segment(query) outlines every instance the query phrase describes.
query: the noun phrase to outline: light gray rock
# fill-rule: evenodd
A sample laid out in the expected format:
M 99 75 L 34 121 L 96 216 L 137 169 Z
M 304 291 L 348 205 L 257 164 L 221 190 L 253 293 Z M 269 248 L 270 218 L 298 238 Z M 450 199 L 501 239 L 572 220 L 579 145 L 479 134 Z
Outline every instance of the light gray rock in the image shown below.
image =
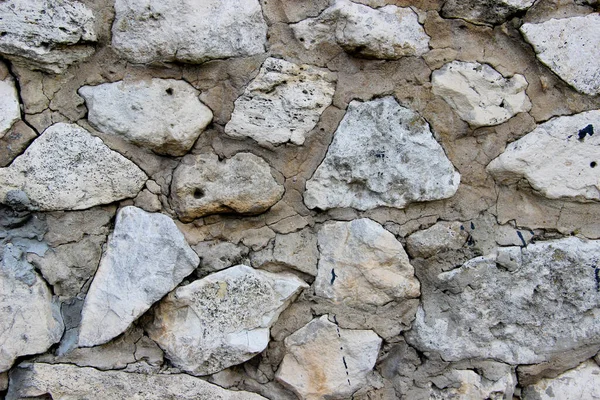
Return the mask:
M 211 121 L 213 116 L 212 111 L 198 100 L 199 92 L 187 82 L 173 79 L 155 79 L 145 81 L 122 81 L 94 86 L 83 86 L 77 91 L 85 100 L 89 111 L 88 119 L 93 126 L 100 131 L 121 137 L 137 145 L 148 148 L 159 154 L 181 156 L 188 152 L 204 129 Z
M 556 399 L 573 400 L 584 399 L 595 400 L 600 399 L 600 368 L 595 362 L 590 360 L 583 363 L 576 368 L 566 372 L 553 379 L 544 379 L 533 385 L 525 387 L 522 392 L 522 400 L 547 400 Z
M 460 18 L 478 24 L 499 24 L 505 21 L 511 16 L 532 6 L 535 0 L 488 0 L 484 1 L 478 0 L 449 0 L 445 2 L 440 14 L 446 18 Z
M 9 167 L 0 169 L 0 203 L 17 202 L 26 208 L 43 211 L 85 209 L 96 205 L 109 203 L 137 195 L 147 179 L 146 175 L 132 162 L 109 148 L 98 138 L 92 136 L 88 131 L 74 124 L 57 123 L 45 130 L 28 148 L 25 153 L 15 159 Z
M 461 118 L 473 127 L 489 126 L 503 123 L 518 113 L 530 111 L 532 105 L 525 91 L 528 85 L 523 75 L 516 74 L 510 79 L 505 78 L 498 72 L 490 66 L 486 64 L 453 61 L 432 73 L 432 82 L 434 94 L 441 96 L 457 113 Z
M 265 211 L 281 199 L 285 189 L 272 176 L 270 166 L 261 158 L 250 153 L 239 153 L 221 162 L 216 155 L 211 154 L 191 155 L 185 157 L 174 172 L 171 190 L 171 203 L 180 219 L 186 222 L 210 214 L 234 212 L 244 214 L 258 214 Z
M 14 123 L 21 119 L 21 114 L 18 95 L 15 85 L 14 79 L 8 75 L 4 80 L 0 80 L 0 139 L 2 139 L 10 129 Z M 0 7 L 2 7 L 1 3 Z
M 316 236 L 308 227 L 300 231 L 287 234 L 278 234 L 271 246 L 252 254 L 251 259 L 254 266 L 259 268 L 280 267 L 291 268 L 313 276 L 317 276 L 317 264 L 319 257 L 319 253 Z
M 235 102 L 235 106 L 231 119 L 225 127 L 225 133 L 233 137 L 249 137 L 256 140 L 261 146 L 278 145 L 290 142 L 297 145 L 302 145 L 307 135 L 315 126 L 324 110 L 331 104 L 335 88 L 335 77 L 330 72 L 307 65 L 298 65 L 284 60 L 273 58 L 267 58 L 263 64 L 258 75 L 246 88 L 243 94 Z
M 487 170 L 499 183 L 512 184 L 524 178 L 534 190 L 551 199 L 566 199 L 580 201 L 600 200 L 600 182 L 598 178 L 600 159 L 600 134 L 596 133 L 600 128 L 600 109 L 570 116 L 558 117 L 542 124 L 522 138 L 509 144 L 504 152 L 487 166 Z
M 224 241 L 204 241 L 192 246 L 193 250 L 197 253 L 200 258 L 200 265 L 198 268 L 197 273 L 202 276 L 228 268 L 246 261 L 249 251 L 247 247 L 241 244 L 236 244 Z
M 456 191 L 460 181 L 460 176 L 446 156 L 441 146 L 434 138 L 427 123 L 414 111 L 400 106 L 392 96 L 365 102 L 352 101 L 335 134 L 324 160 L 306 185 L 303 202 L 310 208 L 328 209 L 339 207 L 352 207 L 363 211 L 381 206 L 402 208 L 411 203 L 450 198 Z
M 112 46 L 124 57 L 133 63 L 178 62 L 199 63 L 213 59 L 247 56 L 263 53 L 265 49 L 267 28 L 258 0 L 202 1 L 191 1 L 167 0 L 159 2 L 150 2 L 146 0 L 116 0 L 115 5 L 116 16 L 112 29 Z
M 5 391 L 8 387 L 9 380 L 8 377 L 8 372 L 2 372 L 4 373 L 0 373 L 0 391 Z
M 504 366 L 502 376 L 495 380 L 491 380 L 472 370 L 457 369 L 448 371 L 441 377 L 432 377 L 433 383 L 430 396 L 430 400 L 450 400 L 454 399 L 469 400 L 494 399 L 500 400 L 507 399 L 513 399 L 514 389 L 517 383 L 516 378 L 507 366 Z M 448 385 L 444 386 L 445 381 L 448 381 Z
M 96 41 L 96 33 L 94 27 L 94 16 L 91 10 L 80 2 L 68 0 L 38 0 L 34 1 L 14 0 L 0 2 L 0 13 L 3 17 L 0 21 L 0 52 L 14 62 L 23 63 L 33 68 L 54 73 L 62 73 L 72 64 L 88 57 L 93 54 L 95 50 L 92 43 Z
M 585 94 L 592 95 L 600 94 L 600 60 L 597 55 L 597 50 L 600 45 L 600 37 L 597 33 L 600 28 L 600 16 L 597 12 L 588 15 L 561 19 L 553 19 L 537 24 L 526 23 L 520 28 L 526 40 L 533 46 L 539 60 L 546 65 L 562 79 L 578 91 Z
M 320 252 L 317 275 L 314 286 L 316 295 L 341 303 L 350 305 L 371 304 L 381 306 L 392 301 L 415 298 L 420 295 L 419 282 L 414 275 L 414 270 L 400 242 L 379 224 L 369 219 L 364 218 L 346 222 L 330 222 L 323 225 L 318 234 L 318 245 Z
M 276 376 L 277 380 L 295 392 L 300 398 L 309 400 L 326 399 L 347 399 L 352 397 L 353 393 L 367 384 L 367 377 L 374 367 L 382 340 L 371 330 L 353 330 L 341 329 L 335 324 L 328 321 L 327 315 L 313 320 L 302 328 L 285 339 L 285 355 Z
M 151 339 L 158 343 L 174 366 L 196 375 L 205 375 L 214 373 L 248 360 L 265 349 L 268 345 L 270 328 L 276 321 L 280 314 L 295 298 L 298 293 L 308 285 L 295 276 L 287 274 L 275 274 L 258 270 L 243 265 L 239 265 L 216 273 L 177 289 L 168 295 L 156 308 L 153 323 L 146 327 Z
M 107 248 L 92 282 L 84 303 L 78 345 L 87 347 L 105 343 L 124 332 L 129 326 L 134 321 L 165 295 L 176 287 L 184 278 L 192 273 L 199 263 L 199 258 L 189 246 L 171 218 L 163 214 L 149 213 L 129 205 L 118 212 L 114 231 L 107 244 Z
M 474 258 L 458 268 L 439 274 L 434 284 L 422 284 L 422 305 L 419 309 L 412 330 L 406 334 L 407 341 L 422 351 L 438 352 L 446 362 L 474 358 L 491 358 L 511 364 L 532 364 L 550 360 L 555 354 L 597 345 L 600 341 L 600 326 L 597 316 L 600 311 L 600 294 L 598 290 L 598 261 L 600 257 L 600 242 L 582 240 L 575 237 L 536 243 L 520 249 L 520 258 L 515 259 L 515 268 L 509 270 L 497 264 L 495 255 Z
M 55 400 L 84 399 L 94 400 L 109 399 L 154 400 L 172 399 L 193 400 L 257 400 L 265 398 L 257 394 L 241 391 L 230 391 L 209 383 L 201 379 L 184 374 L 142 374 L 119 371 L 100 371 L 94 368 L 80 367 L 66 364 L 24 363 L 11 373 L 10 380 L 10 388 L 7 394 L 7 400 L 36 397 L 48 394 Z
M 452 250 L 458 250 L 464 246 L 469 236 L 462 223 L 458 222 L 448 222 L 442 221 L 425 230 L 419 231 L 409 236 L 406 242 L 408 253 L 413 257 L 428 258 L 445 251 Z
M 337 0 L 333 5 L 325 10 L 317 18 L 310 18 L 291 25 L 295 35 L 306 49 L 312 50 L 322 43 L 336 43 L 346 51 L 367 58 L 389 59 L 393 60 L 406 56 L 419 56 L 428 51 L 429 37 L 419 23 L 417 14 L 410 8 L 402 8 L 392 5 L 375 9 L 361 4 L 357 4 L 347 0 Z

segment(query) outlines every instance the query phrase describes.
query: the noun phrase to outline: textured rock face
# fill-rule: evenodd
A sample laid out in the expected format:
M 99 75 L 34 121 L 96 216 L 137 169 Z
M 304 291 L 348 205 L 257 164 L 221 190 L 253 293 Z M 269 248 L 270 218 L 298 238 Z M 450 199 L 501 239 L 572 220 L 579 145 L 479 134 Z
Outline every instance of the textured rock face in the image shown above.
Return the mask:
M 55 399 L 101 399 L 111 398 L 116 399 L 123 398 L 139 400 L 145 399 L 152 400 L 172 399 L 207 400 L 217 399 L 222 400 L 257 400 L 265 398 L 253 393 L 237 391 L 229 391 L 200 379 L 184 374 L 140 374 L 117 371 L 99 371 L 93 368 L 82 368 L 66 364 L 59 364 L 55 365 L 39 363 L 21 365 L 11 376 L 10 389 L 6 398 L 12 400 L 41 396 L 49 394 Z
M 303 399 L 312 400 L 327 398 L 335 399 L 348 398 L 367 383 L 367 376 L 373 369 L 382 340 L 373 332 L 369 330 L 350 330 L 342 329 L 327 320 L 327 316 L 316 319 L 285 339 L 286 354 L 276 376 L 279 381 L 291 389 Z
M 534 190 L 551 199 L 569 199 L 579 201 L 600 200 L 600 182 L 598 178 L 600 159 L 600 134 L 593 134 L 600 129 L 600 109 L 569 116 L 555 118 L 538 126 L 535 130 L 518 140 L 508 145 L 505 151 L 488 165 L 487 170 L 501 183 L 513 183 L 524 177 Z
M 348 222 L 332 222 L 324 225 L 318 233 L 318 244 L 321 255 L 319 260 L 317 276 L 315 282 L 315 293 L 319 296 L 350 305 L 364 304 L 383 305 L 391 301 L 419 297 L 419 281 L 414 276 L 414 270 L 402 246 L 393 235 L 376 222 L 368 219 L 359 219 Z
M 121 137 L 135 144 L 151 149 L 157 153 L 178 156 L 184 155 L 193 145 L 200 134 L 212 119 L 212 111 L 198 100 L 199 92 L 186 82 L 170 79 L 151 79 L 153 80 L 131 82 L 123 81 L 93 86 L 85 86 L 79 89 L 79 94 L 84 97 L 89 110 L 88 119 L 93 126 L 100 131 Z
M 45 0 L 33 1 L 10 0 L 0 3 L 0 13 L 3 17 L 0 21 L 0 52 L 15 62 L 24 62 L 33 68 L 55 73 L 62 73 L 72 64 L 88 57 L 95 52 L 94 47 L 88 44 L 96 41 L 96 34 L 94 28 L 94 16 L 91 10 L 79 2 L 67 0 Z
M 456 250 L 462 248 L 465 244 L 469 236 L 464 227 L 460 222 L 440 222 L 425 230 L 416 232 L 407 238 L 407 250 L 412 257 L 428 258 L 438 253 L 450 250 Z
M 336 43 L 346 51 L 362 57 L 394 60 L 406 56 L 419 56 L 428 51 L 429 36 L 424 32 L 423 27 L 419 24 L 417 14 L 409 8 L 402 8 L 391 5 L 376 9 L 346 0 L 337 0 L 333 5 L 321 13 L 318 17 L 305 20 L 291 25 L 295 35 L 307 49 L 313 49 L 322 43 Z
M 4 203 L 16 202 L 28 208 L 44 211 L 61 210 L 78 210 L 135 196 L 141 189 L 147 179 L 146 175 L 133 163 L 118 153 L 111 150 L 98 138 L 93 137 L 85 129 L 73 124 L 58 123 L 51 126 L 27 148 L 24 154 L 16 158 L 10 166 L 0 169 L 0 201 Z
M 265 211 L 279 200 L 283 196 L 284 188 L 276 182 L 271 173 L 269 165 L 261 158 L 249 153 L 239 153 L 227 160 L 220 161 L 216 155 L 206 154 L 185 157 L 180 165 L 175 171 L 173 177 L 171 202 L 181 220 L 188 221 L 210 214 L 235 212 L 245 214 L 257 214 Z
M 232 57 L 248 56 L 265 52 L 267 26 L 263 17 L 261 8 L 257 0 L 233 0 L 227 1 L 211 0 L 203 2 L 170 0 L 158 2 L 143 0 L 116 0 L 115 5 L 116 18 L 112 30 L 113 35 L 112 44 L 115 49 L 131 62 L 139 63 L 168 62 L 176 61 L 192 63 L 198 63 L 213 59 L 220 59 Z
M 423 287 L 422 306 L 419 310 L 412 331 L 407 335 L 412 343 L 421 350 L 439 352 L 445 360 L 451 361 L 469 358 L 492 358 L 512 364 L 529 364 L 547 361 L 557 352 L 568 351 L 600 343 L 600 327 L 597 316 L 600 311 L 600 295 L 597 289 L 597 263 L 600 256 L 600 242 L 583 240 L 573 237 L 564 239 L 531 244 L 524 248 L 512 247 L 498 249 L 498 256 L 481 257 L 470 260 L 461 267 L 438 275 L 436 289 Z M 506 265 L 506 258 L 513 260 L 510 264 Z M 504 257 L 508 251 L 512 257 Z
M 452 370 L 441 377 L 436 377 L 432 386 L 431 394 L 429 398 L 432 400 L 450 400 L 457 399 L 468 400 L 495 399 L 499 400 L 504 399 L 512 399 L 515 385 L 517 384 L 515 377 L 511 372 L 505 373 L 498 379 L 493 381 L 482 376 L 472 370 L 459 370 Z M 459 386 L 454 385 L 438 388 L 438 385 L 442 386 L 445 381 L 453 382 L 458 382 Z
M 441 199 L 451 197 L 458 188 L 460 177 L 446 156 L 441 146 L 434 139 L 427 123 L 413 111 L 402 107 L 391 96 L 363 103 L 354 101 L 349 104 L 347 112 L 336 131 L 325 158 L 312 177 L 306 184 L 305 203 L 309 208 L 329 209 L 339 207 L 352 207 L 362 211 L 382 206 L 402 208 L 410 203 Z
M 445 65 L 440 69 L 433 72 L 432 77 L 433 92 L 443 98 L 457 113 L 461 118 L 473 127 L 496 125 L 506 121 L 518 113 L 530 111 L 531 103 L 525 92 L 528 83 L 523 76 L 518 74 L 509 79 L 504 78 L 501 74 L 488 65 L 484 64 L 455 61 Z
M 544 379 L 534 385 L 528 386 L 523 389 L 522 396 L 522 400 L 540 400 L 563 399 L 567 400 L 586 399 L 600 399 L 600 368 L 594 361 L 587 361 L 576 368 L 566 372 L 553 379 Z
M 155 312 L 155 320 L 147 329 L 151 338 L 157 342 L 174 365 L 193 374 L 202 375 L 211 374 L 248 360 L 265 349 L 269 341 L 269 329 L 276 321 L 280 314 L 303 288 L 308 287 L 303 281 L 291 275 L 277 274 L 256 270 L 242 264 L 216 273 L 176 290 L 160 303 Z
M 3 138 L 13 125 L 16 122 L 21 118 L 19 102 L 18 96 L 15 85 L 14 80 L 7 76 L 4 80 L 0 80 L 0 139 Z
M 306 65 L 298 65 L 280 59 L 268 58 L 264 63 L 258 75 L 246 88 L 243 95 L 236 100 L 234 110 L 231 119 L 225 128 L 225 132 L 231 137 L 249 137 L 257 141 L 261 145 L 277 145 L 289 142 L 299 145 L 303 144 L 306 136 L 316 125 L 322 113 L 331 103 L 335 88 L 335 79 L 332 73 Z
M 538 58 L 542 62 L 566 82 L 580 92 L 590 95 L 600 94 L 600 61 L 597 56 L 597 49 L 600 45 L 600 38 L 597 33 L 600 28 L 600 15 L 593 13 L 586 16 L 580 16 L 562 19 L 553 19 L 537 24 L 523 24 L 521 31 L 528 42 L 533 46 Z
M 461 18 L 477 24 L 498 24 L 503 22 L 508 18 L 518 12 L 526 9 L 532 6 L 535 0 L 449 0 L 444 3 L 441 14 L 447 18 Z
M 294 269 L 313 276 L 317 276 L 317 264 L 319 257 L 319 251 L 317 247 L 317 240 L 316 235 L 307 228 L 300 231 L 283 235 L 277 235 L 271 247 L 267 247 L 259 252 L 253 253 L 251 258 L 253 266 L 262 268 L 275 267 L 285 267 Z
M 79 346 L 91 346 L 105 343 L 125 331 L 130 324 L 176 286 L 198 266 L 199 258 L 189 246 L 173 221 L 167 216 L 156 213 L 149 213 L 132 206 L 121 209 L 118 213 L 114 232 L 108 242 L 106 251 L 91 285 L 84 304 L 79 339 Z

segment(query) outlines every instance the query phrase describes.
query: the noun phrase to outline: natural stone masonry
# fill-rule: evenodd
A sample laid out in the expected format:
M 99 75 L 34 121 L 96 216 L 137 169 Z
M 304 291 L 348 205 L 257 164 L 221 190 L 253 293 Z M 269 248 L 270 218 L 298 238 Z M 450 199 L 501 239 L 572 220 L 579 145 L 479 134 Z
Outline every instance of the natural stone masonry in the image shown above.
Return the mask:
M 444 360 L 451 361 L 472 358 L 491 358 L 511 364 L 531 364 L 546 361 L 559 352 L 566 352 L 600 343 L 600 324 L 597 317 L 600 312 L 600 293 L 598 289 L 598 261 L 600 257 L 600 242 L 571 238 L 535 243 L 523 248 L 517 247 L 498 248 L 498 254 L 475 258 L 458 268 L 439 274 L 434 287 L 422 286 L 422 303 L 411 331 L 407 335 L 410 342 L 420 350 L 438 352 Z
M 276 182 L 271 173 L 269 165 L 261 158 L 249 153 L 239 153 L 231 158 L 221 161 L 216 155 L 206 154 L 185 157 L 174 173 L 171 191 L 171 202 L 181 221 L 189 221 L 209 214 L 234 212 L 244 214 L 258 214 L 265 211 L 279 200 L 284 192 L 284 188 Z
M 54 73 L 62 73 L 72 64 L 88 57 L 96 51 L 92 45 L 96 40 L 96 33 L 94 27 L 94 16 L 91 10 L 80 2 L 68 0 L 38 0 L 34 1 L 14 0 L 0 2 L 0 52 L 14 62 L 24 63 L 32 68 Z
M 441 377 L 436 377 L 431 387 L 431 394 L 430 399 L 441 400 L 461 399 L 466 400 L 495 399 L 513 399 L 514 388 L 517 383 L 515 377 L 505 365 L 499 363 L 496 374 L 501 376 L 496 380 L 492 380 L 485 376 L 481 376 L 481 372 L 477 373 L 472 370 L 461 370 L 463 369 L 452 370 Z M 451 384 L 456 381 L 460 382 L 460 386 Z M 445 382 L 451 383 L 447 386 L 443 387 Z M 505 373 L 502 369 L 509 370 Z
M 570 116 L 558 117 L 542 124 L 522 138 L 508 145 L 505 151 L 488 165 L 487 170 L 500 183 L 509 184 L 525 178 L 534 190 L 551 199 L 567 199 L 579 201 L 600 200 L 600 182 L 598 178 L 600 171 L 600 134 L 593 134 L 600 129 L 600 109 Z
M 58 123 L 49 127 L 28 147 L 24 154 L 16 158 L 10 166 L 0 169 L 0 202 L 4 203 L 19 204 L 30 209 L 43 211 L 64 210 L 78 210 L 127 198 L 136 196 L 148 178 L 134 163 L 109 148 L 98 138 L 92 136 L 89 132 L 75 124 Z
M 460 18 L 478 24 L 500 24 L 513 15 L 530 7 L 534 4 L 535 0 L 488 0 L 484 1 L 478 0 L 449 0 L 445 2 L 440 14 L 447 18 Z
M 413 257 L 428 258 L 445 251 L 461 249 L 466 243 L 469 238 L 469 235 L 463 225 L 459 222 L 440 222 L 427 229 L 414 233 L 407 238 L 406 243 L 408 253 Z
M 461 118 L 473 127 L 487 126 L 501 124 L 520 112 L 528 112 L 531 108 L 531 103 L 525 91 L 528 84 L 524 77 L 518 74 L 509 79 L 505 78 L 493 68 L 486 64 L 454 61 L 445 65 L 440 69 L 433 72 L 432 77 L 433 93 L 442 97 L 456 112 Z
M 526 40 L 533 46 L 538 58 L 562 79 L 578 91 L 590 95 L 600 94 L 600 61 L 597 51 L 600 45 L 600 37 L 598 33 L 600 26 L 600 15 L 593 13 L 588 15 L 561 19 L 552 19 L 538 24 L 526 23 L 520 28 Z
M 157 301 L 173 289 L 199 265 L 199 258 L 189 246 L 171 218 L 158 213 L 149 213 L 129 205 L 118 212 L 114 231 L 107 244 L 107 248 L 92 282 L 83 307 L 79 341 L 79 346 L 92 346 L 105 343 L 125 331 L 129 325 L 145 312 Z
M 198 100 L 199 92 L 186 82 L 170 79 L 152 79 L 148 81 L 122 81 L 94 86 L 82 86 L 78 92 L 85 100 L 89 110 L 88 119 L 93 126 L 100 131 L 121 137 L 137 145 L 148 148 L 159 154 L 181 156 L 188 152 L 204 129 L 212 120 L 213 115 L 209 108 Z
M 289 142 L 302 146 L 308 133 L 314 128 L 323 112 L 331 103 L 335 88 L 335 77 L 330 72 L 306 65 L 299 65 L 283 60 L 269 57 L 262 66 L 258 75 L 246 88 L 243 95 L 236 100 L 234 110 L 230 120 L 225 127 L 225 133 L 233 137 L 249 137 L 257 141 L 261 145 L 277 145 Z
M 460 177 L 433 136 L 427 123 L 414 111 L 400 106 L 392 96 L 365 102 L 352 101 L 334 136 L 325 158 L 307 184 L 303 202 L 311 209 L 318 208 L 323 210 L 339 207 L 352 207 L 362 211 L 382 206 L 402 208 L 411 203 L 442 199 L 453 196 L 459 185 Z
M 600 368 L 595 362 L 590 360 L 580 365 L 576 368 L 566 372 L 553 379 L 544 379 L 534 385 L 528 386 L 523 389 L 522 400 L 541 400 L 564 399 L 600 399 Z
M 0 80 L 0 139 L 3 138 L 16 121 L 20 120 L 21 116 L 18 94 L 16 89 L 14 80 L 9 75 L 2 80 Z M 2 66 L 0 65 L 0 75 Z
M 178 62 L 199 63 L 212 59 L 248 56 L 265 52 L 267 27 L 258 0 L 237 0 L 223 1 L 213 0 L 200 2 L 172 0 L 157 1 L 139 0 L 116 0 L 115 5 L 116 16 L 112 29 L 112 45 L 123 57 L 134 63 Z
M 160 303 L 154 312 L 154 322 L 146 328 L 149 334 L 166 353 L 173 365 L 196 375 L 204 375 L 211 374 L 248 360 L 265 349 L 269 343 L 270 328 L 277 320 L 280 314 L 295 298 L 298 293 L 308 285 L 295 276 L 287 274 L 275 274 L 258 270 L 242 265 L 238 265 L 197 280 L 186 286 L 179 287 Z
M 278 381 L 290 388 L 302 399 L 313 400 L 328 398 L 334 399 L 351 398 L 354 392 L 366 385 L 368 375 L 373 369 L 382 340 L 371 330 L 349 330 L 339 328 L 336 324 L 329 322 L 326 315 L 314 320 L 285 339 L 286 354 L 276 375 Z
M 319 257 L 319 251 L 317 247 L 317 237 L 307 228 L 303 230 L 283 235 L 280 234 L 275 237 L 273 245 L 253 254 L 251 258 L 253 266 L 262 268 L 271 266 L 291 268 L 313 276 L 317 276 L 317 264 Z
M 429 37 L 419 23 L 417 15 L 411 8 L 402 8 L 390 5 L 376 9 L 346 0 L 336 0 L 334 4 L 315 18 L 310 18 L 291 25 L 295 35 L 305 48 L 311 50 L 323 43 L 336 43 L 346 51 L 361 57 L 393 60 L 406 56 L 419 56 L 428 51 Z

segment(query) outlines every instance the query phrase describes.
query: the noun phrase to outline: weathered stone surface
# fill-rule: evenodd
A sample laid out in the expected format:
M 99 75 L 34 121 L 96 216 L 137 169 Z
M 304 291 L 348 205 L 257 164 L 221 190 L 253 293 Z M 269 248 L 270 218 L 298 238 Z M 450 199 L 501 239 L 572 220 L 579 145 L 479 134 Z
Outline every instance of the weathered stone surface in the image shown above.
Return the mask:
M 220 59 L 258 54 L 265 51 L 267 26 L 264 20 L 261 8 L 257 0 L 207 1 L 200 2 L 171 0 L 150 3 L 146 0 L 116 0 L 115 5 L 116 16 L 112 30 L 112 46 L 125 58 L 134 63 L 170 62 L 175 61 L 194 63 L 199 63 L 212 59 Z
M 419 23 L 417 14 L 411 8 L 402 8 L 391 5 L 375 9 L 364 5 L 354 3 L 348 0 L 338 0 L 332 5 L 315 18 L 309 18 L 303 21 L 291 25 L 295 35 L 307 50 L 313 49 L 323 42 L 330 43 L 336 43 L 349 53 L 356 54 L 360 57 L 386 59 L 392 60 L 407 56 L 419 56 L 428 51 L 429 37 Z
M 545 379 L 534 385 L 525 387 L 522 392 L 522 400 L 540 400 L 563 399 L 567 400 L 588 399 L 593 400 L 600 399 L 600 367 L 594 362 L 590 360 L 580 365 L 576 368 L 566 372 L 554 379 Z
M 512 399 L 515 387 L 517 383 L 515 376 L 510 371 L 506 372 L 496 380 L 490 380 L 483 376 L 472 370 L 462 370 L 451 370 L 442 375 L 432 379 L 433 383 L 431 390 L 430 400 L 449 400 L 453 399 L 470 400 L 493 399 Z M 447 381 L 449 385 L 444 385 Z M 507 369 L 505 365 L 503 369 Z
M 79 346 L 92 346 L 105 343 L 125 331 L 127 327 L 154 304 L 175 287 L 199 265 L 199 258 L 189 246 L 175 224 L 168 216 L 156 213 L 148 213 L 138 208 L 129 206 L 118 211 L 115 229 L 107 244 L 107 248 L 103 256 L 84 303 L 79 339 Z
M 197 270 L 198 275 L 202 276 L 228 268 L 242 263 L 246 260 L 249 253 L 249 249 L 243 245 L 222 241 L 205 241 L 197 244 L 192 247 L 200 258 L 200 265 Z
M 225 133 L 233 137 L 249 137 L 257 141 L 261 145 L 278 145 L 290 142 L 297 145 L 303 145 L 306 136 L 316 125 L 323 111 L 331 104 L 335 88 L 335 77 L 327 71 L 306 65 L 299 65 L 283 60 L 269 57 L 263 64 L 257 77 L 246 87 L 244 94 L 236 100 L 234 110 L 230 120 L 225 127 Z
M 522 25 L 521 30 L 526 40 L 533 46 L 539 60 L 546 65 L 562 79 L 578 91 L 590 95 L 600 94 L 600 60 L 597 56 L 597 50 L 600 45 L 600 37 L 597 33 L 600 28 L 600 15 L 593 13 L 588 15 L 561 19 L 551 19 L 542 23 L 534 24 L 527 23 Z
M 551 199 L 569 199 L 579 201 L 600 200 L 600 182 L 598 178 L 600 159 L 600 134 L 593 134 L 600 129 L 600 109 L 574 115 L 555 118 L 540 125 L 534 130 L 520 139 L 508 145 L 505 151 L 488 165 L 487 169 L 499 183 L 510 184 L 525 178 L 534 190 Z
M 364 218 L 348 222 L 332 222 L 324 224 L 318 234 L 318 244 L 320 252 L 315 288 L 316 295 L 349 305 L 364 304 L 383 305 L 392 301 L 415 298 L 420 295 L 418 280 L 414 276 L 414 270 L 400 242 L 379 224 L 369 219 Z
M 462 248 L 465 244 L 469 236 L 461 222 L 446 222 L 442 221 L 425 230 L 416 232 L 408 237 L 406 243 L 408 253 L 413 257 L 428 258 L 442 252 L 449 250 L 456 250 Z
M 335 399 L 350 398 L 354 392 L 366 385 L 368 375 L 374 367 L 382 340 L 373 332 L 369 330 L 348 330 L 339 328 L 336 324 L 329 322 L 326 315 L 314 320 L 285 339 L 286 354 L 276 376 L 277 380 L 292 390 L 301 398 L 309 400 L 328 398 Z
M 146 328 L 150 336 L 165 352 L 172 364 L 193 374 L 202 375 L 211 374 L 248 360 L 265 349 L 269 341 L 269 330 L 282 312 L 302 289 L 308 286 L 298 278 L 287 274 L 275 274 L 258 270 L 243 265 L 239 265 L 211 275 L 175 290 L 156 307 L 154 322 Z
M 154 400 L 172 399 L 197 400 L 257 400 L 265 398 L 254 393 L 227 390 L 200 379 L 184 374 L 141 374 L 118 371 L 100 371 L 93 368 L 81 367 L 65 364 L 26 363 L 20 365 L 10 376 L 10 389 L 7 395 L 7 400 L 13 400 L 41 396 L 47 394 L 51 395 L 53 399 L 111 399 Z
M 316 235 L 307 228 L 300 231 L 283 235 L 279 233 L 276 237 L 272 246 L 251 255 L 253 266 L 258 267 L 281 266 L 294 269 L 313 276 L 317 276 L 317 264 L 319 257 L 319 251 L 317 247 L 317 240 Z
M 8 381 L 9 383 L 8 376 L 8 372 L 2 372 L 4 373 L 0 373 L 0 391 L 5 391 L 8 387 Z
M 19 155 L 24 152 L 27 147 L 37 136 L 37 134 L 34 130 L 21 120 L 18 120 L 4 135 L 0 140 L 0 167 L 4 167 L 8 165 Z
M 12 60 L 18 62 L 23 62 L 34 68 L 55 73 L 61 73 L 72 64 L 88 57 L 96 50 L 89 44 L 96 41 L 96 34 L 94 28 L 94 14 L 84 4 L 75 1 L 53 0 L 27 1 L 17 0 L 9 0 L 0 3 L 0 13 L 3 17 L 0 21 L 0 52 Z
M 444 18 L 461 18 L 477 24 L 498 24 L 503 22 L 508 18 L 518 12 L 526 9 L 532 6 L 535 0 L 487 0 L 483 1 L 479 0 L 449 0 L 444 3 L 441 14 Z
M 10 166 L 0 169 L 0 202 L 17 202 L 30 209 L 45 211 L 60 210 L 76 210 L 88 208 L 100 204 L 106 204 L 129 197 L 133 197 L 141 190 L 147 177 L 136 165 L 118 153 L 111 150 L 98 138 L 93 137 L 85 129 L 73 124 L 58 123 L 51 126 L 30 145 L 24 154 L 16 158 Z
M 171 194 L 171 202 L 179 217 L 183 221 L 189 221 L 209 214 L 234 212 L 245 214 L 257 214 L 265 211 L 279 200 L 283 196 L 284 188 L 276 182 L 271 173 L 269 165 L 261 158 L 249 153 L 239 153 L 229 159 L 220 162 L 216 155 L 206 154 L 185 157 L 174 173 Z
M 337 130 L 324 160 L 306 185 L 304 201 L 309 208 L 327 209 L 339 207 L 351 207 L 363 210 L 384 206 L 401 208 L 410 203 L 441 199 L 451 197 L 457 190 L 460 178 L 439 144 L 433 137 L 428 125 L 420 116 L 411 110 L 400 106 L 392 96 L 365 102 L 352 101 Z
M 95 128 L 105 133 L 119 136 L 137 145 L 148 148 L 160 154 L 180 156 L 188 152 L 204 129 L 212 121 L 212 111 L 198 100 L 199 92 L 186 82 L 172 79 L 152 79 L 148 81 L 123 81 L 92 86 L 82 86 L 78 92 L 85 100 L 89 110 L 88 119 Z
M 498 263 L 496 255 L 474 258 L 458 268 L 439 274 L 435 285 L 422 285 L 422 305 L 419 310 L 411 332 L 406 335 L 409 342 L 421 350 L 439 352 L 444 360 L 451 361 L 472 358 L 491 358 L 513 364 L 532 364 L 550 360 L 556 353 L 597 345 L 600 341 L 600 325 L 597 320 L 600 309 L 600 296 L 597 285 L 597 265 L 600 254 L 600 242 L 570 238 L 536 243 L 523 248 L 499 248 L 498 253 L 515 250 L 514 268 L 508 269 Z
M 14 81 L 11 77 L 7 77 L 3 80 L 0 80 L 0 139 L 2 139 L 16 121 L 20 120 L 21 116 L 19 100 Z
M 454 61 L 433 72 L 432 77 L 433 92 L 441 97 L 456 111 L 460 118 L 469 123 L 473 127 L 496 125 L 506 121 L 518 113 L 530 111 L 531 103 L 525 91 L 528 83 L 522 75 L 516 74 L 510 79 L 505 78 L 493 68 L 485 64 Z

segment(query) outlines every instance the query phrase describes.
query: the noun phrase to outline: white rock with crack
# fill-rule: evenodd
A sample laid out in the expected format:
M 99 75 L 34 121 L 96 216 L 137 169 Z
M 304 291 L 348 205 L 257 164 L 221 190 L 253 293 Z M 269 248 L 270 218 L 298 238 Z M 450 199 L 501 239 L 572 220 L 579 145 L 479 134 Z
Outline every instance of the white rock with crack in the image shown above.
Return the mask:
M 591 400 L 600 399 L 600 368 L 594 361 L 590 360 L 552 379 L 543 379 L 535 384 L 523 388 L 522 395 L 522 400 L 546 400 L 561 399 L 568 400 L 589 399 Z
M 13 125 L 16 122 L 21 119 L 21 113 L 18 94 L 13 77 L 7 76 L 4 80 L 0 80 L 0 139 L 3 138 Z M 2 66 L 0 63 L 0 69 Z

